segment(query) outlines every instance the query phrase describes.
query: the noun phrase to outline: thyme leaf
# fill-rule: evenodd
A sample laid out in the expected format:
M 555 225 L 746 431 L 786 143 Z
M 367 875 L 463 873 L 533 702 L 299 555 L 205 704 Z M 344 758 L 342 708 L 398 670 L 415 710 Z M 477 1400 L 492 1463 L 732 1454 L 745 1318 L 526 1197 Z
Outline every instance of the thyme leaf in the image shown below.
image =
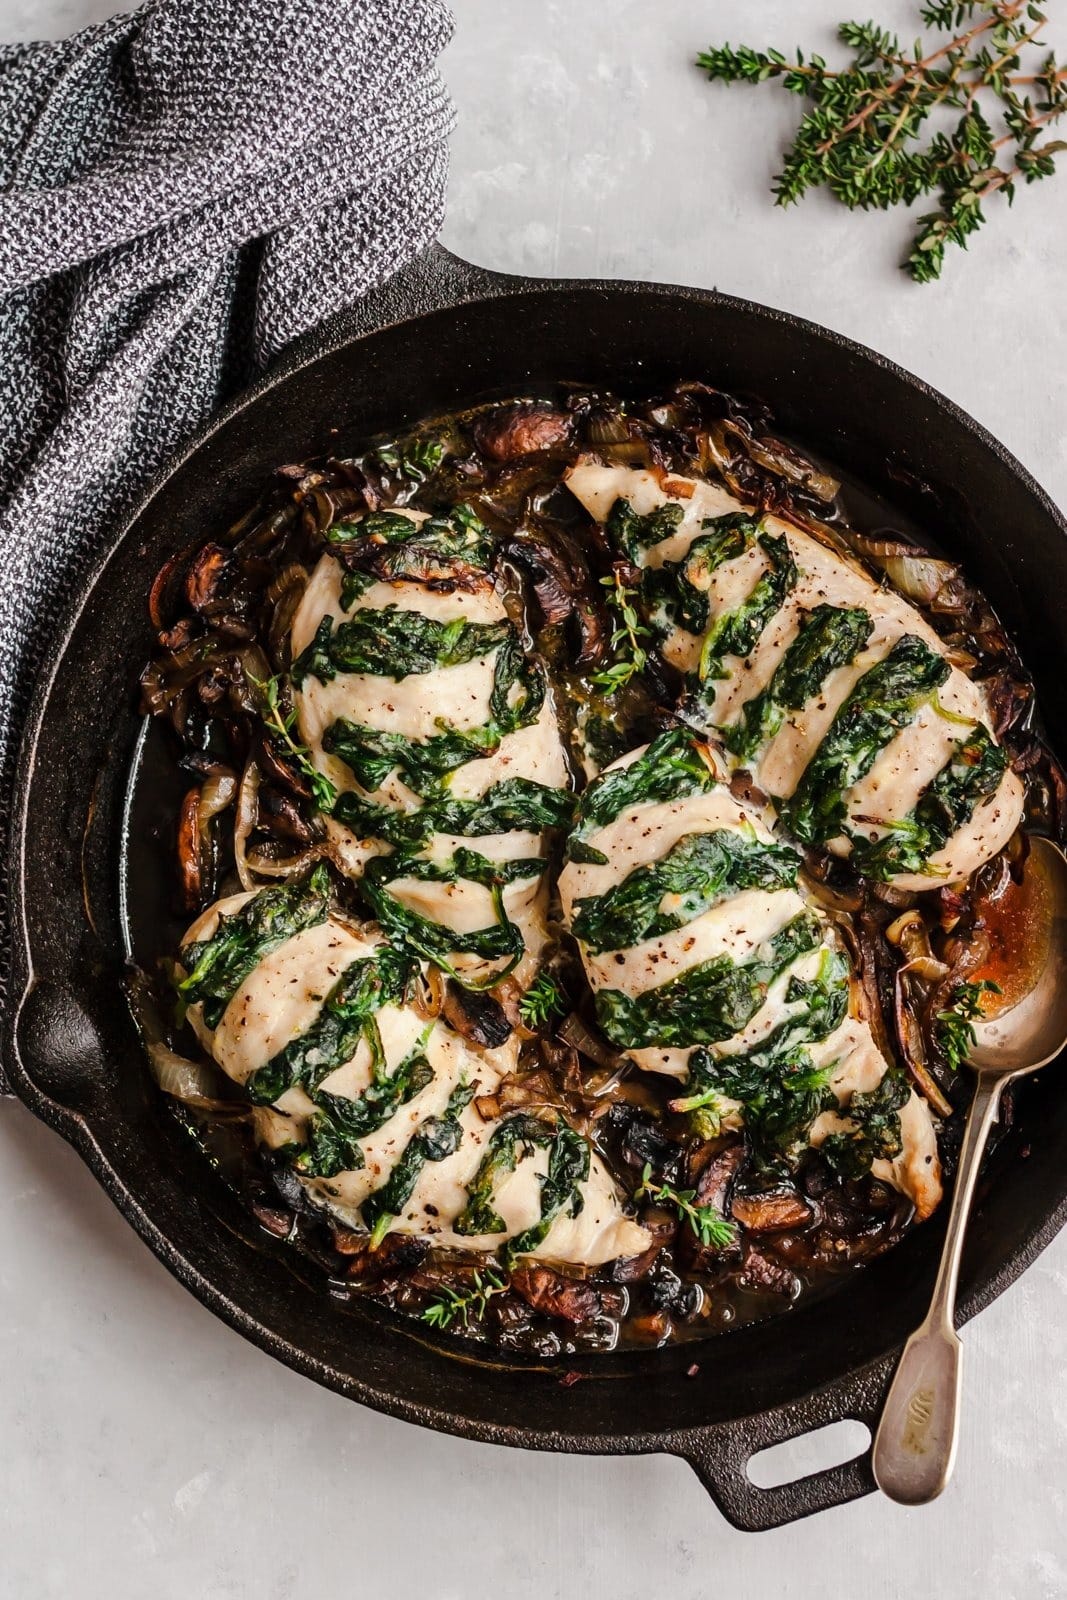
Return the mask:
M 849 66 L 833 70 L 822 56 L 723 45 L 699 54 L 697 63 L 713 82 L 757 84 L 773 80 L 808 103 L 772 188 L 779 206 L 794 204 L 809 190 L 822 186 L 850 209 L 884 209 L 933 196 L 936 208 L 920 216 L 911 249 L 902 265 L 917 283 L 939 278 L 949 246 L 965 247 L 986 220 L 982 204 L 999 193 L 1011 203 L 1018 183 L 1030 184 L 1055 173 L 1055 157 L 1067 148 L 1067 142 L 1045 138 L 1046 130 L 1067 111 L 1067 70 L 1040 44 L 1047 17 L 1033 0 L 935 0 L 920 9 L 925 26 L 954 35 L 948 42 L 904 47 L 895 35 L 872 22 L 842 22 L 837 34 L 854 55 Z M 927 134 L 932 116 L 936 127 L 948 114 L 954 118 L 951 127 Z M 1007 130 L 995 137 L 996 122 Z
M 665 1181 L 658 1183 L 653 1180 L 651 1164 L 646 1163 L 642 1175 L 642 1182 L 635 1194 L 635 1199 L 649 1198 L 673 1207 L 681 1218 L 686 1221 L 701 1244 L 707 1247 L 722 1249 L 734 1243 L 737 1237 L 737 1224 L 727 1219 L 715 1206 L 696 1204 L 696 1189 L 677 1189 Z

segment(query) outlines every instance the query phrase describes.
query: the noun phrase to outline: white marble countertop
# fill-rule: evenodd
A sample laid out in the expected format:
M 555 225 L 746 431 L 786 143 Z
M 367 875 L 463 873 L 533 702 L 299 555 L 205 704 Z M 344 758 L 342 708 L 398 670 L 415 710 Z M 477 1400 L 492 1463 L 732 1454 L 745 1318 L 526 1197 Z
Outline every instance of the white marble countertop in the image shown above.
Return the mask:
M 909 1512 L 874 1497 L 774 1534 L 747 1537 L 727 1527 L 686 1465 L 673 1460 L 556 1458 L 454 1441 L 358 1409 L 272 1362 L 210 1316 L 153 1260 L 69 1149 L 15 1103 L 0 1105 L 0 1416 L 4 1461 L 0 1517 L 0 1600 L 296 1600 L 324 1594 L 551 1600 L 582 1595 L 699 1600 L 715 1591 L 786 1600 L 891 1600 L 921 1592 L 947 1600 L 1062 1600 L 1067 1593 L 1066 1235 L 1055 1242 L 1024 1279 L 967 1328 L 964 1420 L 958 1471 L 941 1501 Z M 1003 438 L 1061 503 L 1067 502 L 1066 176 L 1020 194 L 1010 220 L 999 207 L 968 254 L 954 256 L 942 284 L 915 289 L 894 266 L 909 229 L 900 215 L 855 217 L 817 195 L 786 215 L 771 207 L 766 186 L 796 107 L 779 89 L 710 88 L 687 63 L 713 39 L 831 49 L 830 26 L 850 9 L 827 0 L 598 0 L 453 0 L 458 30 L 444 67 L 460 109 L 445 243 L 486 266 L 548 274 L 641 277 L 718 287 L 801 313 L 874 346 L 937 385 Z M 0 36 L 54 36 L 118 8 L 104 0 L 0 0 Z M 877 18 L 914 32 L 913 0 L 878 0 Z

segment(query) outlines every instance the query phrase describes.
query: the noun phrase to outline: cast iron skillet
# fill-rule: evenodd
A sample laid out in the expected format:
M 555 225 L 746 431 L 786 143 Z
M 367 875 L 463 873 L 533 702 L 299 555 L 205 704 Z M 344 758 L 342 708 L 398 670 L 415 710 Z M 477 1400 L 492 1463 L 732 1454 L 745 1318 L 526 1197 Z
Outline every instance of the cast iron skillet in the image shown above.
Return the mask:
M 136 855 L 125 874 L 123 799 L 139 726 L 135 677 L 151 646 L 144 596 L 169 551 L 223 527 L 252 502 L 276 464 L 322 452 L 335 428 L 349 441 L 492 396 L 513 396 L 564 379 L 642 393 L 689 375 L 768 399 L 787 433 L 851 470 L 877 494 L 924 525 L 992 596 L 1037 681 L 1053 743 L 1067 751 L 1062 673 L 1067 654 L 1067 525 L 1018 462 L 947 400 L 873 353 L 799 319 L 708 291 L 629 283 L 553 282 L 487 274 L 435 248 L 365 305 L 322 328 L 216 422 L 155 490 L 79 588 L 51 670 L 38 687 L 23 750 L 13 826 L 14 973 L 3 1054 L 14 1093 L 73 1144 L 120 1209 L 172 1272 L 218 1315 L 283 1362 L 366 1405 L 444 1431 L 504 1444 L 589 1453 L 668 1452 L 688 1459 L 732 1524 L 762 1530 L 864 1494 L 874 1487 L 868 1455 L 775 1489 L 758 1490 L 745 1474 L 753 1452 L 842 1417 L 875 1420 L 897 1348 L 924 1312 L 942 1225 L 936 1220 L 816 1302 L 699 1345 L 539 1364 L 453 1346 L 372 1306 L 332 1299 L 312 1266 L 260 1231 L 177 1126 L 153 1088 L 120 993 L 122 899 L 154 892 Z M 1035 1257 L 1067 1219 L 1067 1103 L 1052 1069 L 1026 1090 L 1017 1124 L 970 1230 L 960 1305 L 964 1318 L 990 1303 Z M 560 1384 L 564 1370 L 578 1370 L 584 1381 Z

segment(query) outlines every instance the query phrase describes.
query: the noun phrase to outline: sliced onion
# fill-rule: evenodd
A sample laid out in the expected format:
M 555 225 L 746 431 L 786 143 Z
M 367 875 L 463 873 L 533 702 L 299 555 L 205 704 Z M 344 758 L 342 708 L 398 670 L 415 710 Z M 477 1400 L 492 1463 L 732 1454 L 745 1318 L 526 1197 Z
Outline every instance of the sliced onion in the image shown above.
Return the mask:
M 577 1013 L 572 1012 L 557 1029 L 558 1037 L 597 1065 L 614 1073 L 625 1063 L 626 1059 L 621 1052 L 614 1050 L 596 1034 L 591 1031 Z
M 827 504 L 832 504 L 840 490 L 840 482 L 820 470 L 781 441 L 772 438 L 754 439 L 747 442 L 747 453 L 754 462 L 808 492 Z
M 912 552 L 906 555 L 893 554 L 884 559 L 881 564 L 890 582 L 907 598 L 918 603 L 930 604 L 940 596 L 947 586 L 959 577 L 959 568 L 950 563 Z
M 910 1076 L 920 1092 L 939 1116 L 945 1120 L 952 1115 L 953 1108 L 929 1072 L 925 1059 L 925 1042 L 921 1026 L 912 1006 L 907 975 L 915 968 L 910 964 L 899 969 L 895 983 L 895 1019 L 898 1044 Z
M 179 1054 L 168 1045 L 164 1037 L 162 1024 L 147 975 L 139 969 L 132 969 L 127 976 L 126 989 L 134 1019 L 148 1058 L 154 1080 L 163 1092 L 185 1104 L 202 1109 L 232 1109 L 232 1103 L 221 1098 L 220 1093 L 226 1082 L 217 1066 L 205 1060 L 196 1061 Z
M 260 776 L 258 767 L 254 760 L 248 762 L 242 777 L 237 802 L 237 809 L 233 840 L 235 863 L 242 887 L 251 893 L 257 886 L 247 859 L 247 841 L 258 820 L 258 796 Z
M 261 851 L 245 852 L 245 866 L 252 879 L 265 877 L 285 881 L 300 875 L 312 862 L 318 859 L 326 852 L 324 844 L 320 842 L 294 856 L 283 858 L 273 858 Z M 252 887 L 258 887 L 253 880 Z

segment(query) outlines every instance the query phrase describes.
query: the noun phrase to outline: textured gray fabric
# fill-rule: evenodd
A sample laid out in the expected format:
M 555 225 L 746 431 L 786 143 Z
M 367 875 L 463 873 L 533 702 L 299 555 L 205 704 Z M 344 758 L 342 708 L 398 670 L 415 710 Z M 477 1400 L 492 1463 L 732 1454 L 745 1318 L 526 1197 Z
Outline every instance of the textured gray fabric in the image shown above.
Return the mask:
M 296 336 L 386 278 L 434 237 L 442 218 L 452 109 L 433 67 L 452 25 L 439 0 L 154 0 L 150 5 L 58 43 L 0 48 L 0 624 L 0 820 L 7 817 L 10 770 L 24 701 L 70 583 L 164 462 L 217 407 Z M 0 901 L 0 971 L 5 970 L 3 905 Z

